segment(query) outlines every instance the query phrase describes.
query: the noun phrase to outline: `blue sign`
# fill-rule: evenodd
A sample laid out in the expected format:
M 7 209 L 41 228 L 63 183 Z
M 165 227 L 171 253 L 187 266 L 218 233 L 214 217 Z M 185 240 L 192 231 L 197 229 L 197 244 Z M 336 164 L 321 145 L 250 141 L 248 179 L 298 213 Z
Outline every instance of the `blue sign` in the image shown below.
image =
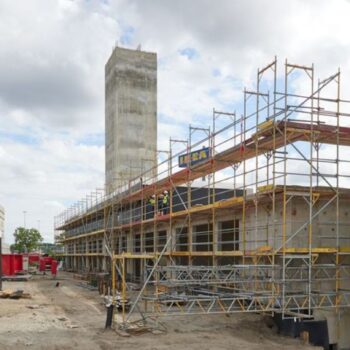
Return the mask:
M 189 164 L 192 166 L 196 164 L 204 161 L 209 159 L 210 155 L 210 149 L 211 148 L 207 147 L 199 150 L 194 151 L 188 154 L 185 154 L 178 157 L 178 165 L 183 168 L 189 166 Z

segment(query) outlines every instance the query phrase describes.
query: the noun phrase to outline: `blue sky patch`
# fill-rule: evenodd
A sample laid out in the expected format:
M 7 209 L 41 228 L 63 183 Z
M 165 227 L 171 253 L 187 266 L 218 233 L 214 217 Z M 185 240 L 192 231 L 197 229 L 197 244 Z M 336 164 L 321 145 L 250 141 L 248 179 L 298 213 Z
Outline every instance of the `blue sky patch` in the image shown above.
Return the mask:
M 180 49 L 179 51 L 180 55 L 187 57 L 190 61 L 191 60 L 195 59 L 199 57 L 199 53 L 198 52 L 195 48 L 187 47 L 188 48 Z
M 220 69 L 216 68 L 215 67 L 212 71 L 212 75 L 215 77 L 219 77 L 221 76 L 221 72 Z
M 76 143 L 76 144 L 92 146 L 100 146 L 98 147 L 104 146 L 105 142 L 105 134 L 103 133 L 96 133 L 94 134 L 89 134 L 85 136 L 78 139 Z
M 208 93 L 210 97 L 211 96 L 214 97 L 218 97 L 220 92 L 220 89 L 216 88 L 211 88 Z
M 30 133 L 25 134 L 19 133 L 14 133 L 2 131 L 0 129 L 0 140 L 7 140 L 27 145 L 37 145 L 39 142 L 37 138 Z
M 124 45 L 130 45 L 132 42 L 133 37 L 135 33 L 135 28 L 131 26 L 126 26 L 123 28 L 123 32 L 120 38 L 121 44 Z

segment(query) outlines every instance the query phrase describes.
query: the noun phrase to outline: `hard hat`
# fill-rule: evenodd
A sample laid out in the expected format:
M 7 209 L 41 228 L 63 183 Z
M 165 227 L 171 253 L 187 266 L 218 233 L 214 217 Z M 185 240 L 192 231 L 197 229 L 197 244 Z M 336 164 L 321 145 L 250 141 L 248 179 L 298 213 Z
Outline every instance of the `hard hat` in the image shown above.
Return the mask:
M 165 189 L 164 194 L 168 194 L 168 191 L 166 190 Z
M 152 198 L 155 198 L 155 194 L 154 195 L 153 193 Z

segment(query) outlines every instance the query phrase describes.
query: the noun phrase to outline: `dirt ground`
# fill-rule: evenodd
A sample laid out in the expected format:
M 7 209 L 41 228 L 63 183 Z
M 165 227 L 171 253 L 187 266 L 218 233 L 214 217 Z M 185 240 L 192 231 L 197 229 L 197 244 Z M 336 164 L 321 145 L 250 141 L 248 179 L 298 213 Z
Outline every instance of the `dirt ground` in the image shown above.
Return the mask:
M 3 282 L 3 289 L 22 289 L 32 295 L 32 299 L 22 299 L 18 300 L 0 299 L 0 350 L 11 349 L 57 349 L 61 350 L 70 349 L 100 350 L 113 349 L 143 349 L 155 350 L 168 349 L 172 350 L 187 349 L 209 350 L 218 349 L 283 349 L 316 349 L 315 347 L 303 345 L 300 340 L 280 336 L 266 325 L 261 316 L 252 314 L 244 315 L 240 314 L 228 316 L 223 315 L 207 316 L 176 317 L 170 320 L 162 319 L 160 323 L 165 330 L 162 334 L 145 333 L 128 337 L 124 337 L 111 330 L 104 331 L 106 312 L 102 299 L 96 291 L 92 291 L 80 286 L 79 281 L 72 279 L 70 274 L 61 272 L 59 278 L 60 286 L 55 288 L 56 282 L 48 277 L 38 276 L 27 282 Z

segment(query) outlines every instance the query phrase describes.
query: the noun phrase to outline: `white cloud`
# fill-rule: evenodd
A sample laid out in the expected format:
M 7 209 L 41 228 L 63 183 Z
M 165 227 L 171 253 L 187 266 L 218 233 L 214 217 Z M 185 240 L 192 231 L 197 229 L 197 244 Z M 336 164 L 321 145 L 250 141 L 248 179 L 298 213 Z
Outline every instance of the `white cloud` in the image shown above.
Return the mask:
M 167 149 L 169 137 L 188 138 L 188 122 L 204 127 L 211 126 L 212 108 L 241 112 L 243 86 L 254 89 L 256 69 L 270 62 L 277 53 L 279 57 L 279 78 L 282 74 L 284 58 L 288 57 L 291 62 L 308 65 L 314 62 L 321 78 L 331 75 L 340 66 L 343 73 L 343 97 L 350 96 L 350 60 L 350 39 L 348 35 L 349 1 L 341 0 L 336 2 L 295 0 L 287 2 L 260 0 L 220 1 L 215 3 L 209 0 L 175 1 L 124 0 L 112 1 L 29 0 L 24 2 L 0 1 L 0 179 L 0 202 L 5 206 L 7 215 L 6 230 L 7 239 L 23 220 L 23 210 L 27 211 L 28 225 L 35 226 L 39 219 L 47 239 L 52 238 L 52 217 L 66 205 L 104 182 L 104 66 L 115 43 L 136 47 L 140 42 L 145 50 L 158 52 L 158 79 L 159 149 Z M 183 49 L 195 50 L 196 54 L 192 57 L 180 54 Z M 306 85 L 298 80 L 293 87 L 299 91 Z

